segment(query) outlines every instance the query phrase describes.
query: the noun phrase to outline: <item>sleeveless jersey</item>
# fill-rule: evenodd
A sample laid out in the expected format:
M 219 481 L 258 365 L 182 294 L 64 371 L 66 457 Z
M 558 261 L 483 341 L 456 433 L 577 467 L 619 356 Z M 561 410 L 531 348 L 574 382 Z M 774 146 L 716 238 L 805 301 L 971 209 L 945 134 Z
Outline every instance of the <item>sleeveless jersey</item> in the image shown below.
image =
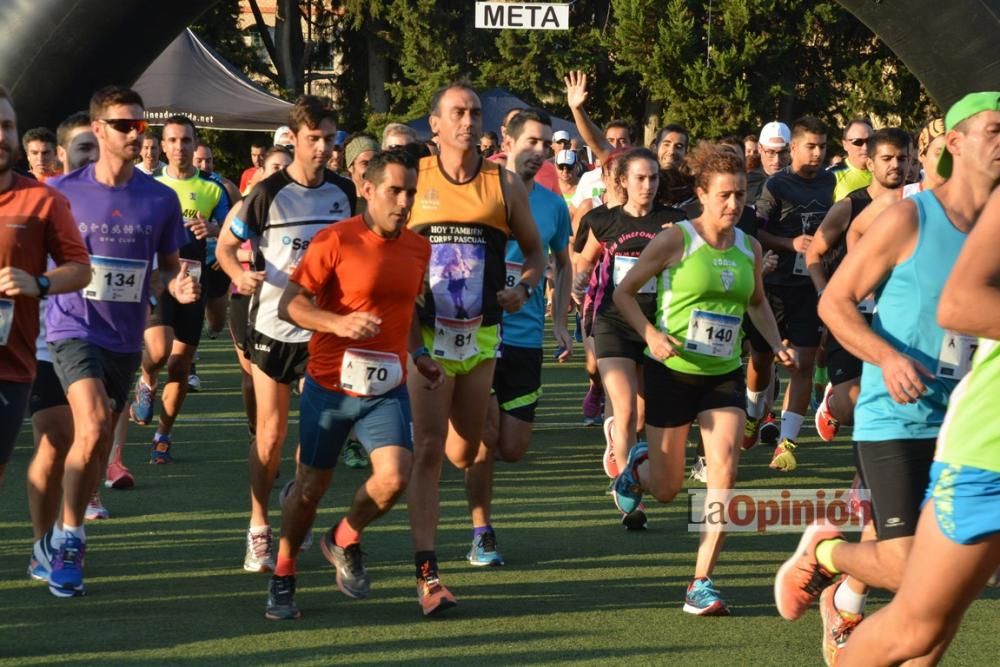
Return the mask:
M 495 295 L 505 287 L 505 249 L 511 232 L 507 222 L 508 214 L 501 183 L 502 171 L 500 165 L 482 160 L 476 174 L 465 183 L 458 183 L 443 172 L 435 155 L 420 159 L 416 197 L 407 227 L 427 239 L 431 245 L 431 257 L 422 301 L 417 303 L 421 324 L 439 329 L 441 324 L 468 332 L 483 326 L 492 326 L 501 323 L 502 311 Z
M 959 379 L 958 374 L 938 363 L 953 341 L 937 323 L 937 310 L 941 292 L 967 236 L 953 225 L 932 191 L 924 191 L 912 197 L 918 212 L 918 238 L 912 256 L 893 268 L 886 280 L 876 290 L 877 311 L 871 328 L 897 350 L 911 357 L 938 376 L 922 379 L 928 391 L 914 403 L 900 405 L 892 399 L 885 385 L 881 368 L 866 362 L 863 367 L 860 393 L 855 411 L 854 438 L 859 441 L 881 441 L 901 439 L 921 439 L 937 437 L 944 417 L 949 398 Z
M 979 339 L 973 367 L 952 394 L 948 412 L 940 432 L 935 459 L 946 464 L 969 466 L 1000 473 L 1000 425 L 996 420 L 983 417 L 994 413 L 997 398 L 1000 394 L 1000 342 L 987 339 Z
M 169 187 L 177 193 L 185 223 L 194 219 L 199 212 L 206 221 L 223 222 L 229 210 L 229 199 L 222 185 L 206 176 L 198 170 L 189 178 L 181 179 L 170 176 L 165 167 L 154 177 L 157 181 Z M 180 250 L 180 257 L 205 262 L 207 257 L 208 239 L 197 240 L 188 228 L 187 233 L 187 242 Z
M 735 238 L 732 246 L 724 250 L 715 249 L 702 238 L 688 219 L 677 223 L 684 237 L 684 252 L 678 263 L 665 269 L 657 279 L 657 299 L 656 324 L 658 329 L 681 341 L 680 356 L 671 357 L 664 362 L 667 367 L 679 372 L 697 375 L 722 375 L 740 368 L 742 330 L 741 323 L 755 284 L 755 269 L 753 249 L 746 235 L 739 229 L 734 229 Z
M 848 223 L 842 234 L 822 258 L 822 263 L 827 277 L 832 276 L 843 260 L 847 252 L 847 246 L 846 241 L 849 229 L 859 214 L 871 203 L 872 199 L 866 187 L 851 192 L 847 195 L 851 208 Z

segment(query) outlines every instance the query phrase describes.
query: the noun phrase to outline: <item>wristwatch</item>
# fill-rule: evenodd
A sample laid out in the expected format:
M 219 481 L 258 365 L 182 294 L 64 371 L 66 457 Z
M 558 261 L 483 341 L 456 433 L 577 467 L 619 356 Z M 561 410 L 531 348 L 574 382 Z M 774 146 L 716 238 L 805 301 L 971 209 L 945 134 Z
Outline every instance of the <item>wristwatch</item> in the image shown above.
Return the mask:
M 50 281 L 45 275 L 40 275 L 36 277 L 36 283 L 39 291 L 38 298 L 40 299 L 46 297 L 49 291 L 51 286 Z
M 524 288 L 526 293 L 526 299 L 530 299 L 533 293 L 534 289 L 528 282 L 523 280 L 518 283 L 518 287 L 519 286 Z
M 431 356 L 429 351 L 426 346 L 422 346 L 417 349 L 411 352 L 411 356 L 414 362 L 415 363 L 418 358 L 422 356 Z

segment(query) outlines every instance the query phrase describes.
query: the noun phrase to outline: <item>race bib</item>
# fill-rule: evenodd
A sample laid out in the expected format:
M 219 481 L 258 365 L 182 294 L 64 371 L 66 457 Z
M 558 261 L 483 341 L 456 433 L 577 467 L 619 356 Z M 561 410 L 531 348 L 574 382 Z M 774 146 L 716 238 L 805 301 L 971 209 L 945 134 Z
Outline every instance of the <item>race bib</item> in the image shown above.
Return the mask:
M 195 282 L 200 282 L 202 270 L 202 266 L 201 261 L 181 258 L 180 261 L 182 268 L 186 267 L 188 275 L 189 275 L 193 278 Z
M 866 299 L 858 303 L 858 309 L 861 314 L 870 315 L 874 314 L 877 311 L 875 299 Z
M 741 318 L 733 316 L 694 309 L 691 313 L 685 345 L 686 350 L 695 352 L 709 356 L 725 358 L 732 357 L 741 324 Z
M 91 281 L 82 293 L 86 299 L 98 301 L 129 303 L 139 303 L 149 261 L 97 256 L 91 256 Z
M 482 322 L 482 316 L 468 320 L 451 319 L 439 317 L 435 318 L 435 330 L 433 356 L 437 358 L 456 361 L 463 361 L 476 355 L 479 351 L 477 340 L 477 334 Z
M 972 360 L 979 343 L 977 337 L 957 333 L 950 331 L 945 331 L 938 359 L 938 366 L 936 374 L 938 377 L 955 380 L 960 380 L 971 370 Z
M 340 374 L 340 383 L 342 388 L 360 396 L 380 396 L 400 385 L 403 378 L 403 371 L 397 355 L 378 351 L 349 348 L 344 352 Z
M 507 261 L 506 264 L 505 289 L 510 289 L 516 287 L 521 281 L 522 264 L 514 262 Z
M 14 316 L 14 301 L 7 299 L 0 299 L 0 346 L 6 346 L 12 328 Z
M 809 275 L 806 266 L 805 255 L 802 253 L 796 253 L 795 261 L 793 268 L 793 275 L 800 275 L 804 276 Z
M 639 257 L 619 256 L 614 256 L 613 282 L 616 287 L 620 283 L 636 264 Z M 637 292 L 639 294 L 656 294 L 656 277 L 654 276 L 641 286 Z

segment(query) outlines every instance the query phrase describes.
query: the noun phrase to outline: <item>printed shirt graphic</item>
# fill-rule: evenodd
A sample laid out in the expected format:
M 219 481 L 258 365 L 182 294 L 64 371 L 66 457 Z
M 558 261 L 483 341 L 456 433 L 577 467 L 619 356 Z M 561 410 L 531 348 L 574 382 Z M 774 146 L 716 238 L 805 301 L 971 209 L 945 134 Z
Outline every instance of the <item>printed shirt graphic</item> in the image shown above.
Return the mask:
M 144 330 L 148 311 L 149 283 L 156 255 L 175 253 L 187 240 L 177 196 L 174 191 L 135 169 L 132 178 L 122 187 L 110 187 L 95 181 L 93 164 L 64 176 L 53 180 L 49 183 L 68 199 L 91 258 L 92 281 L 83 291 L 49 296 L 46 316 L 47 342 L 77 338 L 116 352 L 135 352 L 142 350 Z
M 328 226 L 316 235 L 290 279 L 314 294 L 317 307 L 342 315 L 360 311 L 372 313 L 381 318 L 380 333 L 362 341 L 349 340 L 329 333 L 315 333 L 309 342 L 308 373 L 321 387 L 342 392 L 340 374 L 344 353 L 348 348 L 393 354 L 398 357 L 405 381 L 407 344 L 416 300 L 423 288 L 423 279 L 430 256 L 430 246 L 426 239 L 405 228 L 396 239 L 386 239 L 370 231 L 360 215 L 337 224 Z
M 250 322 L 256 331 L 274 340 L 291 343 L 308 342 L 312 333 L 279 319 L 277 307 L 289 277 L 296 268 L 316 234 L 332 223 L 351 217 L 356 198 L 353 183 L 327 170 L 322 183 L 315 187 L 306 187 L 296 182 L 283 170 L 260 182 L 249 195 L 230 229 L 237 238 L 251 241 L 254 248 L 254 270 L 264 271 L 266 275 L 251 303 Z
M 683 211 L 673 208 L 658 208 L 641 217 L 630 216 L 621 206 L 611 209 L 609 217 L 591 219 L 591 232 L 604 246 L 604 253 L 597 269 L 600 288 L 594 298 L 597 315 L 611 322 L 628 340 L 641 341 L 639 334 L 622 318 L 613 302 L 614 286 L 622 280 L 651 240 L 662 231 L 665 225 L 685 219 Z M 656 308 L 656 293 L 655 278 L 649 284 L 642 286 L 635 297 L 646 318 L 652 323 Z
M 568 210 L 561 196 L 537 185 L 529 192 L 529 201 L 533 217 L 537 226 L 543 247 L 552 253 L 557 253 L 567 248 L 570 231 L 570 222 Z M 503 313 L 503 343 L 520 347 L 541 348 L 543 344 L 545 301 L 545 290 L 542 282 L 523 307 L 516 313 Z M 519 282 L 524 256 L 515 239 L 507 242 L 506 257 L 506 287 L 513 287 Z
M 477 174 L 466 183 L 454 183 L 440 169 L 435 155 L 421 159 L 416 197 L 408 228 L 428 239 L 431 245 L 431 255 L 424 296 L 418 310 L 422 325 L 433 326 L 436 317 L 454 320 L 472 320 L 482 316 L 481 326 L 497 325 L 501 319 L 501 310 L 495 296 L 505 285 L 505 250 L 510 231 L 507 225 L 507 211 L 500 180 L 501 176 L 499 165 L 483 161 Z
M 825 170 L 820 170 L 812 181 L 793 174 L 790 167 L 786 167 L 773 175 L 768 179 L 755 206 L 763 230 L 775 236 L 786 238 L 795 238 L 803 234 L 814 235 L 833 202 L 834 175 Z M 778 261 L 777 269 L 763 278 L 765 284 L 794 286 L 813 285 L 804 268 L 804 261 L 799 260 L 800 268 L 796 271 L 797 252 L 792 251 L 777 251 Z
M 88 255 L 66 199 L 50 187 L 14 173 L 12 186 L 0 194 L 0 266 L 17 267 L 36 277 L 46 272 L 46 255 L 50 255 L 60 264 L 68 262 L 88 263 Z M 0 296 L 0 335 L 0 340 L 7 339 L 0 346 L 0 381 L 23 383 L 30 383 L 34 377 L 36 340 L 39 330 L 39 299 L 25 296 Z
M 174 191 L 180 203 L 184 221 L 194 220 L 199 212 L 206 221 L 223 222 L 229 210 L 229 198 L 221 184 L 197 170 L 191 177 L 184 179 L 172 178 L 168 173 L 168 168 L 163 168 L 156 176 L 156 180 Z M 197 260 L 205 264 L 208 254 L 209 239 L 198 240 L 191 231 L 185 228 L 186 242 L 179 252 L 182 258 Z

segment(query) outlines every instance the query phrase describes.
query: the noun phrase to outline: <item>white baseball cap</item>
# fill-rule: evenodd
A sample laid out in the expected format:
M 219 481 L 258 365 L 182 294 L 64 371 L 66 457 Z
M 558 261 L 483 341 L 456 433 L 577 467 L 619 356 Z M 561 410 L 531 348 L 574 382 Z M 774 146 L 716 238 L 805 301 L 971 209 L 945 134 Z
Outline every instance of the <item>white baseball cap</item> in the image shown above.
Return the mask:
M 571 150 L 562 150 L 557 153 L 555 161 L 556 165 L 569 165 L 571 166 L 575 164 L 577 160 L 577 156 L 575 152 Z
M 791 139 L 791 132 L 787 125 L 781 122 L 773 121 L 764 125 L 760 133 L 758 142 L 760 146 L 776 149 L 782 149 L 790 143 Z
M 571 138 L 569 132 L 562 130 L 554 133 L 552 140 L 554 144 L 561 141 L 569 141 Z
M 287 145 L 291 143 L 291 138 L 289 137 L 293 134 L 290 126 L 279 126 L 275 132 L 273 141 L 275 145 Z

